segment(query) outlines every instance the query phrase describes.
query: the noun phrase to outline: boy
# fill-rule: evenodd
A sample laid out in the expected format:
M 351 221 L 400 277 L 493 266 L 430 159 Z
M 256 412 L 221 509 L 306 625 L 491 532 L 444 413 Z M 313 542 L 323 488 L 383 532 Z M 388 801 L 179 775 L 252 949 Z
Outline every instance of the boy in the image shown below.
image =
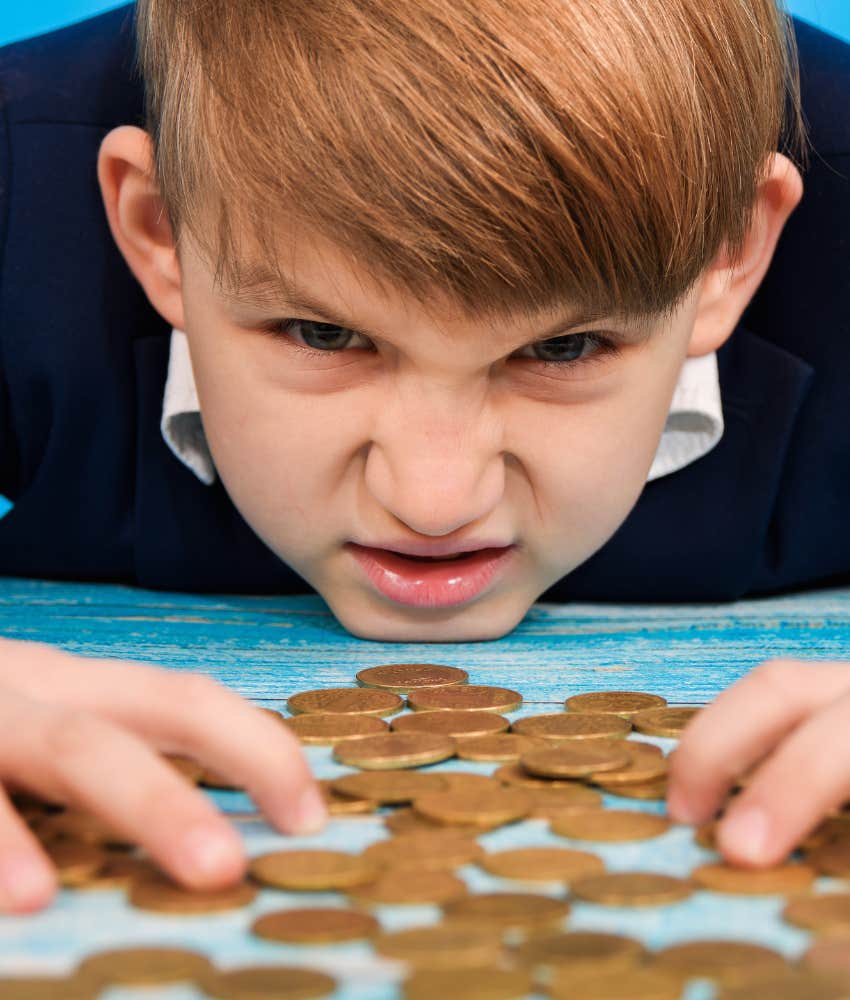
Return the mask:
M 847 538 L 794 548 L 796 517 L 850 497 L 843 478 L 813 481 L 799 461 L 824 435 L 800 439 L 840 369 L 836 331 L 810 337 L 832 366 L 818 383 L 811 364 L 739 326 L 804 190 L 800 169 L 779 148 L 787 99 L 792 110 L 785 148 L 805 154 L 793 34 L 772 0 L 654 0 L 593 4 L 490 0 L 288 4 L 140 0 L 135 11 L 147 100 L 145 128 L 119 123 L 100 142 L 95 171 L 113 243 L 169 334 L 167 351 L 126 335 L 111 313 L 96 351 L 77 325 L 54 344 L 64 368 L 5 317 L 6 411 L 15 416 L 5 428 L 3 488 L 17 503 L 0 525 L 0 571 L 129 579 L 145 585 L 250 590 L 314 587 L 353 634 L 378 640 L 468 641 L 507 633 L 537 598 L 721 599 L 815 582 L 850 571 Z M 302 758 L 285 731 L 208 680 L 8 642 L 0 664 L 0 773 L 7 785 L 86 805 L 138 841 L 175 877 L 198 888 L 229 883 L 245 870 L 237 838 L 222 818 L 163 765 L 154 750 L 189 754 L 243 784 L 280 829 L 305 831 L 321 825 L 324 812 Z M 720 845 L 734 862 L 770 865 L 850 791 L 843 731 L 850 716 L 848 666 L 778 663 L 759 668 L 695 721 L 675 755 L 669 806 L 675 818 L 698 821 L 711 815 L 735 776 L 772 753 L 719 829 Z M 37 909 L 55 890 L 50 868 L 6 797 L 0 800 L 0 907 Z M 114 505 L 97 521 L 78 503 L 57 544 L 37 499 L 66 460 L 86 502 Z M 776 499 L 781 471 L 784 495 L 813 497 L 790 511 Z M 836 131 L 850 127 L 845 102 L 830 110 Z M 832 760 L 810 753 L 834 736 Z M 692 561 L 687 538 L 699 539 L 702 564 Z M 747 408 L 767 392 L 775 410 Z

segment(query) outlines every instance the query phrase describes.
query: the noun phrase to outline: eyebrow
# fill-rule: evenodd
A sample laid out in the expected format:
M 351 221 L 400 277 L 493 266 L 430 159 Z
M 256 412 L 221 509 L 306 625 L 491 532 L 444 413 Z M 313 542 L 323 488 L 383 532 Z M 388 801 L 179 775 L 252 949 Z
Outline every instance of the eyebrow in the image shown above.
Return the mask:
M 307 290 L 302 288 L 286 273 L 270 271 L 265 264 L 254 262 L 242 267 L 238 287 L 223 289 L 224 298 L 233 305 L 252 305 L 260 307 L 276 307 L 285 306 L 287 310 L 304 311 L 321 316 L 323 320 L 337 326 L 353 329 L 369 337 L 378 336 L 335 309 L 322 302 Z M 591 307 L 574 311 L 554 324 L 540 339 L 545 339 L 587 324 L 606 319 L 629 323 L 637 328 L 641 336 L 647 335 L 652 319 L 627 319 L 603 307 Z M 621 335 L 625 338 L 628 334 L 624 331 Z

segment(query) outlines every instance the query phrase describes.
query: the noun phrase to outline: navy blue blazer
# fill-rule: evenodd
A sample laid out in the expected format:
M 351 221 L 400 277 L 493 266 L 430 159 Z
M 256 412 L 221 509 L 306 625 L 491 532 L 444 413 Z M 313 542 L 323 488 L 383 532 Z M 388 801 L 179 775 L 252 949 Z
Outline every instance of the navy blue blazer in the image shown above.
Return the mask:
M 143 86 L 135 73 L 132 7 L 123 7 L 87 21 L 0 49 L 0 490 L 16 503 L 0 524 L 0 574 L 55 578 L 122 581 L 153 588 L 232 592 L 299 592 L 311 588 L 260 542 L 238 513 L 221 484 L 205 487 L 168 451 L 159 428 L 171 329 L 153 309 L 116 247 L 108 227 L 96 178 L 96 158 L 103 135 L 118 124 L 143 125 Z M 815 150 L 801 203 L 786 225 L 768 274 L 733 335 L 718 353 L 725 433 L 712 452 L 678 472 L 649 483 L 625 523 L 599 552 L 543 595 L 555 600 L 712 601 L 850 580 L 850 46 L 798 19 L 794 24 L 801 58 L 803 104 Z

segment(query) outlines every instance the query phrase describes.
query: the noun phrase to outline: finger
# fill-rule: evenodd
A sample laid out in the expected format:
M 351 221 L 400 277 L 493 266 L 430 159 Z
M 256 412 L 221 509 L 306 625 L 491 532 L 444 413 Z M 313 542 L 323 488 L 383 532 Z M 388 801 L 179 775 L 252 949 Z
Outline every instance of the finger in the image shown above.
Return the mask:
M 21 914 L 33 912 L 46 906 L 54 897 L 57 887 L 57 879 L 54 867 L 34 836 L 15 809 L 5 791 L 0 788 L 0 912 Z
M 844 802 L 850 793 L 850 742 L 847 737 L 850 720 L 850 694 L 846 694 L 808 718 L 757 769 L 746 787 L 730 806 L 717 828 L 717 839 L 720 850 L 733 863 L 744 865 L 772 865 L 783 859 L 827 813 Z
M 108 719 L 132 731 L 164 751 L 190 755 L 248 792 L 272 823 L 284 832 L 304 834 L 318 831 L 327 820 L 327 809 L 296 738 L 287 728 L 233 692 L 202 674 L 180 672 L 133 662 L 78 658 L 51 647 L 40 646 L 36 650 L 16 648 L 12 657 L 27 656 L 32 669 L 20 672 L 14 687 L 39 700 L 65 704 Z M 86 683 L 80 684 L 80 669 L 85 669 Z M 18 648 L 37 644 L 17 643 Z
M 192 888 L 216 888 L 229 885 L 244 875 L 246 864 L 242 843 L 234 828 L 203 794 L 187 783 L 169 764 L 135 735 L 95 716 L 44 705 L 7 692 L 0 697 L 0 780 L 17 775 L 32 791 L 50 798 L 58 795 L 100 817 L 121 836 L 146 848 L 155 860 L 176 879 Z
M 840 663 L 775 660 L 762 664 L 724 692 L 693 719 L 683 733 L 672 760 L 669 781 L 668 810 L 673 818 L 683 822 L 702 823 L 714 815 L 735 779 L 764 757 L 806 717 L 850 690 L 850 666 Z

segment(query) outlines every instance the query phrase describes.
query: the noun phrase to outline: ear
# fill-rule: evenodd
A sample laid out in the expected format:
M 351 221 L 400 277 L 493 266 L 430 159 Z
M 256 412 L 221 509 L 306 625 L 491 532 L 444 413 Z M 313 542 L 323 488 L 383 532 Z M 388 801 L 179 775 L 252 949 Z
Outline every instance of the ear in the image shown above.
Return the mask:
M 108 222 L 115 242 L 154 308 L 173 327 L 184 329 L 184 320 L 180 265 L 173 239 L 172 230 L 156 185 L 152 142 L 147 132 L 134 126 L 121 126 L 109 132 L 102 141 L 98 155 L 97 174 Z
M 759 185 L 753 219 L 738 266 L 732 269 L 727 251 L 723 249 L 701 279 L 703 284 L 698 303 L 695 323 L 687 356 L 706 355 L 720 347 L 732 333 L 768 270 L 780 235 L 787 220 L 802 198 L 803 180 L 796 166 L 782 154 L 775 151 L 768 161 L 766 175 Z

